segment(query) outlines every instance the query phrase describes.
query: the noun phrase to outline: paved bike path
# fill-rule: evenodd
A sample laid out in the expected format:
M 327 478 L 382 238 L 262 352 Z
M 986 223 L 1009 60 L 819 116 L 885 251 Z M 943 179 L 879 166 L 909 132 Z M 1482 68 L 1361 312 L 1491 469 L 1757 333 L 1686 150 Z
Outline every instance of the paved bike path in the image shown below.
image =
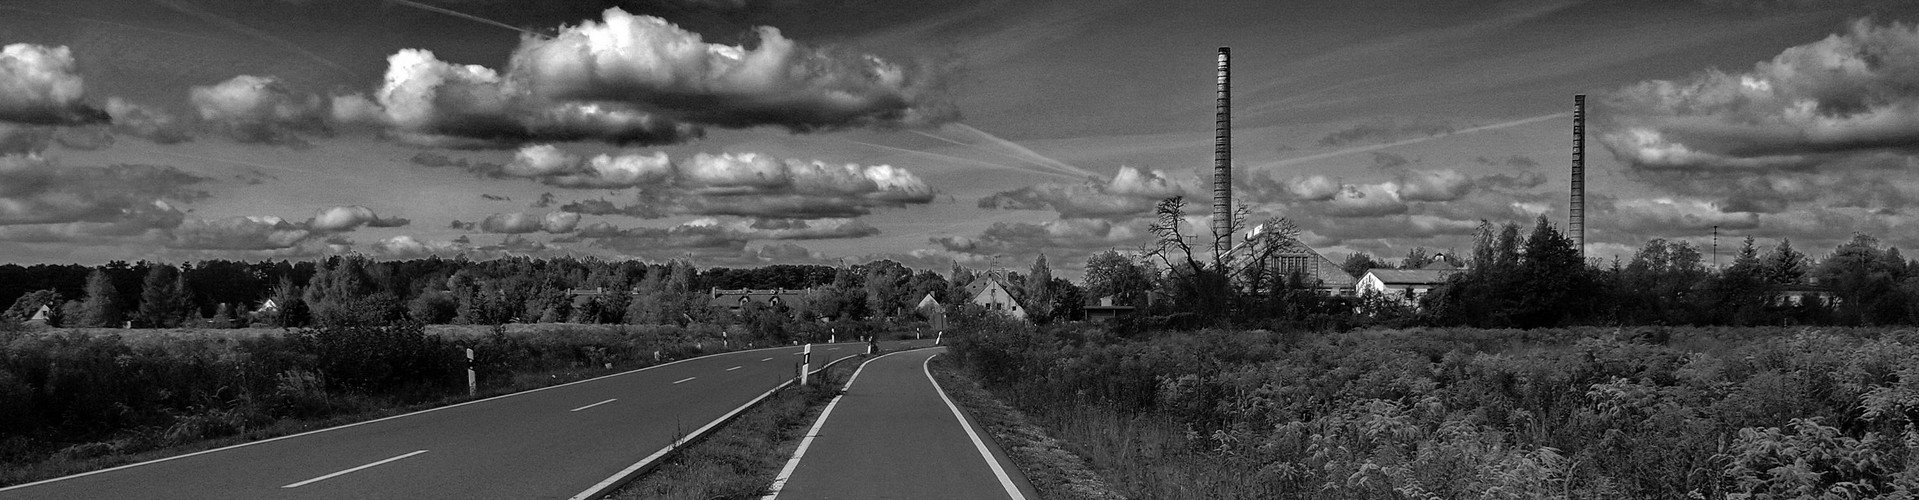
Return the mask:
M 766 497 L 787 500 L 824 499 L 1037 499 L 1026 479 L 984 431 L 958 410 L 934 383 L 925 365 L 933 357 L 945 351 L 945 347 L 894 353 L 867 362 L 849 383 L 849 389 L 829 406 L 793 459 L 775 493 Z

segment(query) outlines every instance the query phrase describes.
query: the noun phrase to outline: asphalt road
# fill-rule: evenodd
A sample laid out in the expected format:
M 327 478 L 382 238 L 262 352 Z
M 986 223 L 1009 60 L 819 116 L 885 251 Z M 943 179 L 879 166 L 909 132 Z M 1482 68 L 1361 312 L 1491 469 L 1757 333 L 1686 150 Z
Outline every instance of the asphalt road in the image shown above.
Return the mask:
M 782 500 L 832 499 L 982 499 L 1037 498 L 1028 482 L 983 431 L 943 396 L 924 366 L 945 347 L 889 354 L 867 362 L 816 428 L 811 441 L 804 444 L 789 476 L 772 497 Z
M 0 499 L 411 499 L 434 498 L 485 499 L 566 499 L 583 492 L 794 376 L 800 347 L 782 347 L 707 356 L 630 372 L 384 419 L 0 490 Z M 865 352 L 864 343 L 814 345 L 813 366 Z M 931 344 L 927 341 L 881 342 L 888 349 Z

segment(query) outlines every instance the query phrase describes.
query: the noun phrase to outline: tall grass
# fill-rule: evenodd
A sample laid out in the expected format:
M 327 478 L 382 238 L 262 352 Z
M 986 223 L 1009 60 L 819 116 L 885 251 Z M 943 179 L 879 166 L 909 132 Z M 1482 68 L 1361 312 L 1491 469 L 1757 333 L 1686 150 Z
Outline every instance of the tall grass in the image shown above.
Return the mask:
M 1085 328 L 1036 329 L 1012 323 L 974 322 L 953 338 L 956 359 L 988 387 L 1043 423 L 1129 495 L 1151 498 L 1389 498 L 1528 497 L 1573 498 L 1794 497 L 1790 492 L 1842 490 L 1865 496 L 1919 493 L 1919 439 L 1919 332 L 1885 329 L 1575 329 L 1510 331 L 1458 329 L 1385 330 L 1316 334 L 1220 331 L 1123 337 Z

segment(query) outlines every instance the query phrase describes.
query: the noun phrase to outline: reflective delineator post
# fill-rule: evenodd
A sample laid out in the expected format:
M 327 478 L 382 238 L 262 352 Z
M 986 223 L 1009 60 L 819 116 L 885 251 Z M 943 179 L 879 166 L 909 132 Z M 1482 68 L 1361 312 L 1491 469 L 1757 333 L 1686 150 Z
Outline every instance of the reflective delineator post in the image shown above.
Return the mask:
M 475 365 L 475 351 L 471 348 L 466 348 L 465 350 L 469 396 L 476 396 L 477 392 Z
M 808 373 L 810 370 L 810 362 L 811 344 L 808 344 L 803 347 L 802 356 L 802 362 L 800 366 L 799 375 L 800 385 L 804 386 L 809 384 L 808 379 Z

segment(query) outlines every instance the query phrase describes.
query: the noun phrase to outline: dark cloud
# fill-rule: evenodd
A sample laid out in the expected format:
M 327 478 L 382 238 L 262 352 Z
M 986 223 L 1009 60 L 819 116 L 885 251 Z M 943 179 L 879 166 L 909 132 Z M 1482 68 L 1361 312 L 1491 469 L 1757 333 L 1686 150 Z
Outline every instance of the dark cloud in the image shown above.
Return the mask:
M 179 212 L 171 203 L 196 201 L 207 197 L 207 193 L 193 188 L 209 179 L 171 167 L 147 165 L 118 165 L 106 167 L 61 166 L 52 161 L 33 156 L 0 156 L 0 226 L 78 222 L 110 223 L 131 220 L 177 222 Z
M 1148 242 L 1150 235 L 1145 232 L 1148 222 L 1144 220 L 1134 220 L 1119 222 L 1103 219 L 1060 219 L 1038 223 L 1006 222 L 995 223 L 977 236 L 947 236 L 930 238 L 929 241 L 949 252 L 983 255 L 1006 254 L 1024 256 L 1046 251 L 1062 251 L 1084 253 L 1093 250 L 1112 248 L 1132 248 Z
M 1391 153 L 1375 152 L 1371 154 L 1373 162 L 1372 168 L 1377 171 L 1388 171 L 1404 169 L 1415 162 L 1403 156 Z
M 267 250 L 293 248 L 313 237 L 315 233 L 298 224 L 294 224 L 277 217 L 265 216 L 248 217 L 230 217 L 218 219 L 197 219 L 186 221 L 172 231 L 172 240 L 168 245 L 173 248 L 197 250 Z
M 145 106 L 117 97 L 108 99 L 106 110 L 111 119 L 111 129 L 114 133 L 138 137 L 159 144 L 173 144 L 192 140 L 193 136 L 190 126 L 184 121 L 171 114 L 156 108 Z
M 556 198 L 551 192 L 541 194 L 538 200 L 528 206 L 532 208 L 544 208 L 549 207 L 556 203 Z
M 473 222 L 465 222 L 457 220 L 452 220 L 448 227 L 449 229 L 464 230 L 469 231 L 473 230 L 477 227 L 477 223 Z
M 485 193 L 481 193 L 481 198 L 491 201 L 511 201 L 510 197 Z
M 1363 142 L 1388 142 L 1407 138 L 1424 137 L 1451 133 L 1456 130 L 1452 125 L 1443 121 L 1427 119 L 1416 119 L 1404 122 L 1395 119 L 1388 118 L 1360 124 L 1333 132 L 1319 139 L 1317 145 L 1324 147 L 1340 147 Z
M 54 127 L 22 125 L 4 122 L 0 122 L 0 156 L 13 155 L 37 154 L 43 152 L 48 146 L 52 140 L 56 129 Z

